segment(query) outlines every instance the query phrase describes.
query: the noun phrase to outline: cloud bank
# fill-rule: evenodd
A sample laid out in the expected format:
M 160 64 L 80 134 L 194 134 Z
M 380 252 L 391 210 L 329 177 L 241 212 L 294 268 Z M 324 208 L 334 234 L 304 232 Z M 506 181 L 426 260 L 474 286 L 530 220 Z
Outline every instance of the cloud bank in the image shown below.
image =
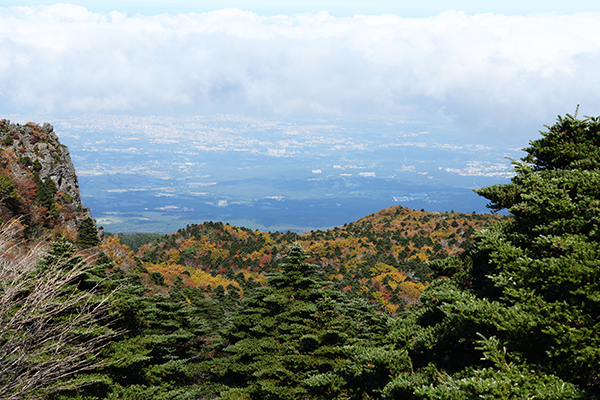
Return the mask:
M 396 15 L 333 17 L 327 13 L 263 16 L 233 8 L 198 14 L 130 16 L 117 12 L 99 14 L 80 6 L 60 4 L 52 6 L 0 8 L 0 107 L 8 113 L 75 114 L 79 113 L 191 114 L 230 113 L 291 117 L 346 117 L 360 115 L 426 115 L 447 119 L 472 132 L 521 132 L 521 128 L 540 128 L 542 123 L 552 123 L 556 115 L 574 111 L 577 103 L 589 114 L 600 115 L 600 13 L 579 13 L 571 15 L 542 14 L 527 16 L 507 16 L 490 14 L 468 15 L 451 10 L 428 18 L 403 18 Z

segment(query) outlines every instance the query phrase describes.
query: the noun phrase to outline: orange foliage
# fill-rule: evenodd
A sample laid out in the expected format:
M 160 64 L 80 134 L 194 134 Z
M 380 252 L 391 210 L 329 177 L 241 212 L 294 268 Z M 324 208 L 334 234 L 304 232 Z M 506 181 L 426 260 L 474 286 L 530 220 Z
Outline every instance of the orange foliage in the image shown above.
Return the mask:
M 192 238 L 189 238 L 182 241 L 178 248 L 181 251 L 187 248 L 192 247 L 198 242 Z
M 76 241 L 77 233 L 75 229 L 73 229 L 66 225 L 57 224 L 53 228 L 50 233 L 50 237 L 54 240 L 58 240 L 59 238 L 63 238 L 73 243 Z
M 104 239 L 102 243 L 98 247 L 99 250 L 103 252 L 118 265 L 122 268 L 127 271 L 130 268 L 136 264 L 133 260 L 133 252 L 126 246 L 120 244 L 117 234 L 115 236 Z
M 259 257 L 259 264 L 262 268 L 264 266 L 270 261 L 271 257 L 270 255 L 261 255 L 263 256 Z

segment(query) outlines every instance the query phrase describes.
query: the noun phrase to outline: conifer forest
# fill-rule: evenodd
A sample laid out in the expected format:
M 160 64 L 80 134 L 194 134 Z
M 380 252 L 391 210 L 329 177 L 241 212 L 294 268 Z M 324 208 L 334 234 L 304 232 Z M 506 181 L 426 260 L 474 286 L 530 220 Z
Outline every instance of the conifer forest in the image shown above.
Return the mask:
M 396 205 L 327 231 L 295 232 L 262 232 L 215 221 L 193 224 L 167 235 L 142 233 L 126 235 L 99 230 L 89 209 L 82 205 L 71 157 L 49 125 L 0 123 L 0 399 L 91 400 L 170 400 L 221 399 L 226 400 L 365 399 L 600 399 L 600 118 L 565 115 L 524 148 L 522 159 L 513 161 L 514 175 L 510 183 L 476 189 L 476 194 L 488 200 L 491 213 L 426 212 Z

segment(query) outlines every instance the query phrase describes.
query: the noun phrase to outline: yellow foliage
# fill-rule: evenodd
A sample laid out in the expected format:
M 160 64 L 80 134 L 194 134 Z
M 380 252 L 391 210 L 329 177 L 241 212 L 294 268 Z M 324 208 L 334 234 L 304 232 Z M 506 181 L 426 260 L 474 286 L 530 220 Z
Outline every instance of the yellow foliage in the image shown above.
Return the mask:
M 341 274 L 330 274 L 328 278 L 328 280 L 332 281 L 335 280 L 342 280 L 344 276 Z
M 221 284 L 224 288 L 231 284 L 239 288 L 241 293 L 243 294 L 240 286 L 238 282 L 231 280 L 219 275 L 214 277 L 210 274 L 200 269 L 188 269 L 183 266 L 175 264 L 162 263 L 157 264 L 147 264 L 146 267 L 150 273 L 153 272 L 160 272 L 165 278 L 166 283 L 172 285 L 177 277 L 183 275 L 184 270 L 186 270 L 190 273 L 190 277 L 195 286 L 206 288 L 209 284 L 214 288 Z
M 104 239 L 103 243 L 98 246 L 99 250 L 104 252 L 110 259 L 114 260 L 115 264 L 119 265 L 124 264 L 124 261 L 133 257 L 133 252 L 127 246 L 120 244 L 117 234 L 115 236 Z
M 259 250 L 257 250 L 251 253 L 247 254 L 244 258 L 244 260 L 248 261 L 249 260 L 258 260 L 264 253 L 263 254 L 263 249 Z
M 385 305 L 389 302 L 383 298 L 383 294 L 379 291 L 375 291 L 372 295 L 375 300 L 380 303 L 384 305 Z
M 196 241 L 200 246 L 201 251 L 206 253 L 207 252 L 212 252 L 216 250 L 217 249 L 215 244 L 211 243 L 207 238 L 203 236 L 200 240 L 201 241 Z
M 403 282 L 407 279 L 407 275 L 404 271 L 400 271 L 396 270 L 381 276 L 379 276 L 376 278 L 381 284 L 385 276 L 389 276 L 390 278 L 389 282 L 390 286 L 394 289 L 398 283 Z
M 319 241 L 310 246 L 306 249 L 307 253 L 312 256 L 317 256 L 322 258 L 326 256 L 328 252 L 327 248 L 328 244 L 326 241 Z
M 213 251 L 211 253 L 210 259 L 213 264 L 217 262 L 219 259 L 223 259 L 228 257 L 230 252 L 224 249 L 218 249 L 215 247 Z
M 345 265 L 345 266 L 348 271 L 350 271 L 355 270 L 358 266 L 359 265 L 364 263 L 360 262 L 357 258 L 353 258 L 343 264 Z
M 376 276 L 378 275 L 387 273 L 396 270 L 394 267 L 381 262 L 379 262 L 372 268 L 370 270 L 372 276 Z
M 276 243 L 272 238 L 269 233 L 263 233 L 262 236 L 265 240 L 265 246 L 271 246 L 276 245 Z
M 242 269 L 238 270 L 238 273 L 242 272 L 246 281 L 250 277 L 252 277 L 254 281 L 260 282 L 262 285 L 266 284 L 267 279 L 265 275 L 259 273 L 247 271 Z
M 169 262 L 174 264 L 179 262 L 180 258 L 180 252 L 176 249 L 171 249 L 168 251 L 169 257 Z
M 392 266 L 382 263 L 378 263 L 375 267 L 370 270 L 372 274 L 380 272 L 376 277 L 375 275 L 373 279 L 383 285 L 383 281 L 386 276 L 389 277 L 388 283 L 392 289 L 395 289 L 399 282 L 404 282 L 407 278 L 407 274 L 403 271 L 401 271 Z
M 417 298 L 419 297 L 421 292 L 424 288 L 425 286 L 424 285 L 420 283 L 416 283 L 408 281 L 406 281 L 399 284 L 398 287 L 402 292 L 413 298 Z
M 241 289 L 238 282 L 231 280 L 219 275 L 213 277 L 211 274 L 199 269 L 195 269 L 190 271 L 191 277 L 195 284 L 200 287 L 205 288 L 210 285 L 214 288 L 220 285 L 226 287 L 231 284 Z
M 180 244 L 179 249 L 181 251 L 185 249 L 186 248 L 193 247 L 197 242 L 193 238 L 190 238 L 186 239 Z
M 386 307 L 384 307 L 387 312 L 391 314 L 395 314 L 397 311 L 399 307 L 398 305 L 391 303 L 389 303 L 384 306 Z

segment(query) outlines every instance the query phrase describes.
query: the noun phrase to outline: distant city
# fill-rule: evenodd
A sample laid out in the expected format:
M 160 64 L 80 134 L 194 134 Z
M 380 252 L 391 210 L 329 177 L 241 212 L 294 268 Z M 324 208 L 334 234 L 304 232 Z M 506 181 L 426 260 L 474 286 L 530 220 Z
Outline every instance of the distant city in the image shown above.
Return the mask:
M 34 122 L 52 122 L 62 143 L 68 146 L 78 173 L 84 205 L 89 206 L 99 225 L 109 232 L 172 232 L 191 224 L 217 220 L 254 229 L 302 232 L 339 226 L 395 204 L 428 211 L 487 212 L 486 201 L 472 192 L 473 188 L 508 182 L 512 175 L 509 157 L 517 159 L 523 155 L 520 149 L 508 146 L 501 148 L 480 143 L 459 143 L 446 129 L 409 118 L 380 118 L 353 120 L 286 121 L 230 115 L 182 117 L 159 117 L 84 115 L 65 119 L 48 118 Z M 24 116 L 8 116 L 14 122 L 24 122 Z

